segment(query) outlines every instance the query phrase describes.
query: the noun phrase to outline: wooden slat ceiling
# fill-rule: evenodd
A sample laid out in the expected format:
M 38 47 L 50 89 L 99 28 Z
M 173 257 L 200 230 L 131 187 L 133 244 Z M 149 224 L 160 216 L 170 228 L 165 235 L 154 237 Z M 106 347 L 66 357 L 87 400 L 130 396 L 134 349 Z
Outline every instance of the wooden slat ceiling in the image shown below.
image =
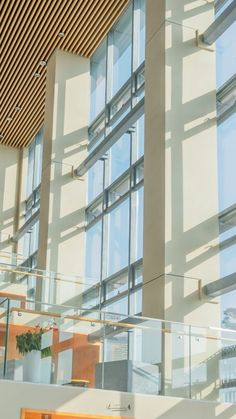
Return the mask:
M 92 54 L 127 4 L 129 0 L 0 0 L 0 143 L 14 147 L 25 147 L 31 142 L 33 137 L 43 125 L 44 119 L 44 111 L 46 76 L 47 67 L 39 64 L 41 60 L 47 61 L 56 48 L 60 48 L 66 51 L 88 57 Z M 35 77 L 34 73 L 40 73 L 40 78 Z M 60 31 L 64 33 L 64 38 L 59 36 Z

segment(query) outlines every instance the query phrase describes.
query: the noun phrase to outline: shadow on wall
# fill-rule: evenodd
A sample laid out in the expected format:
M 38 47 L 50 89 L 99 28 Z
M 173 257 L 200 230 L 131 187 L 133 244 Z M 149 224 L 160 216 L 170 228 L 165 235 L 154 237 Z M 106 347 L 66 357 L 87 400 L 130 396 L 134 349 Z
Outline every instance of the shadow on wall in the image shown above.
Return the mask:
M 218 404 L 214 403 L 190 401 L 176 398 L 156 396 L 154 397 L 147 397 L 138 395 L 126 394 L 127 395 L 120 393 L 120 401 L 117 403 L 111 403 L 108 405 L 110 409 L 110 415 L 97 415 L 96 412 L 90 414 L 54 412 L 45 410 L 32 410 L 24 409 L 22 410 L 21 419 L 107 419 L 131 419 L 135 418 L 142 419 L 189 419 L 191 411 L 191 419 L 197 419 L 202 416 L 202 417 L 224 419 L 231 419 L 235 418 L 236 412 L 236 405 L 224 404 Z M 108 402 L 114 398 L 114 393 L 107 391 L 106 396 Z M 126 410 L 128 403 L 130 407 L 130 412 Z M 121 411 L 119 416 L 117 415 L 119 410 Z M 105 409 L 109 408 L 104 406 Z M 82 409 L 84 410 L 84 405 Z
M 11 246 L 9 243 L 8 237 L 13 235 L 14 231 L 16 201 L 16 194 L 18 171 L 18 163 L 19 151 L 15 149 L 5 146 L 0 145 L 0 250 L 12 251 Z
M 198 48 L 195 41 L 196 29 L 203 30 L 209 23 L 212 16 L 212 4 L 207 4 L 204 0 L 199 2 L 184 0 L 177 2 L 173 0 L 167 0 L 166 42 L 166 132 L 165 150 L 166 156 L 166 202 L 168 213 L 166 227 L 166 246 L 165 261 L 166 271 L 170 276 L 167 281 L 171 291 L 171 299 L 178 308 L 178 321 L 193 322 L 191 312 L 194 319 L 194 311 L 203 304 L 196 297 L 192 298 L 191 290 L 193 287 L 190 282 L 177 279 L 171 280 L 171 274 L 202 279 L 203 284 L 219 278 L 218 211 L 217 150 L 216 123 L 216 99 L 214 69 L 214 53 Z M 170 303 L 166 311 L 166 319 L 175 318 L 175 309 Z M 200 73 L 205 74 L 201 78 Z
M 60 51 L 57 51 L 50 70 L 56 77 L 53 87 L 54 101 L 50 95 L 51 85 L 48 91 L 48 97 L 46 97 L 46 109 L 50 107 L 46 113 L 45 123 L 42 189 L 41 213 L 44 207 L 44 215 L 40 215 L 41 226 L 44 233 L 40 232 L 39 239 L 39 258 L 40 268 L 61 272 L 83 276 L 85 203 L 85 181 L 72 178 L 72 168 L 77 166 L 87 156 L 88 119 L 89 60 L 78 56 Z M 60 303 L 73 297 L 73 294 L 64 296 L 62 289 Z

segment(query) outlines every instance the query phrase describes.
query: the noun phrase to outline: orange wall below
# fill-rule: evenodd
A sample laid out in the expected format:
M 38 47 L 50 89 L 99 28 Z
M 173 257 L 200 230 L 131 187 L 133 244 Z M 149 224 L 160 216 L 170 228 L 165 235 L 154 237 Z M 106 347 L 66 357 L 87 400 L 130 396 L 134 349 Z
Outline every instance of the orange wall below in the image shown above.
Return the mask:
M 30 411 L 23 409 L 22 412 L 21 419 L 129 419 L 122 417 L 118 416 L 114 417 L 90 415 L 76 414 L 69 414 L 50 412 L 36 411 Z

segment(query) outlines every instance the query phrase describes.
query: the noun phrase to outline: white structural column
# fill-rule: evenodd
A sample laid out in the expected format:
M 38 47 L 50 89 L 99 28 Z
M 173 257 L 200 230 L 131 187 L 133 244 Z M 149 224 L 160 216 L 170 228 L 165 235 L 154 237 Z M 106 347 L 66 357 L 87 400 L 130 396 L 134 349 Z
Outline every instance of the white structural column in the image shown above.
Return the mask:
M 145 175 L 144 220 L 144 264 L 143 315 L 195 324 L 220 326 L 218 300 L 211 301 L 200 298 L 199 287 L 219 278 L 218 209 L 216 111 L 215 51 L 199 48 L 196 41 L 196 31 L 202 34 L 214 19 L 214 2 L 181 0 L 147 0 L 146 6 L 147 12 L 146 66 L 145 75 L 146 82 L 145 105 Z
M 69 274 L 83 275 L 84 263 L 84 244 L 85 204 L 85 193 L 86 183 L 84 178 L 77 179 L 72 176 L 73 168 L 82 162 L 86 156 L 87 152 L 89 101 L 89 59 L 88 59 L 58 50 L 52 56 L 48 65 L 47 74 L 45 118 L 43 150 L 43 163 L 41 197 L 38 268 Z M 79 292 L 73 283 L 67 286 L 63 281 L 59 287 L 57 282 L 57 292 L 56 299 L 57 303 L 73 303 L 72 298 Z
M 19 188 L 21 175 L 21 150 L 1 145 L 0 148 L 0 201 L 1 205 L 0 212 L 0 250 L 6 252 L 16 252 L 16 246 L 9 240 L 17 230 L 19 221 L 19 204 L 18 206 L 19 196 L 18 192 Z M 1 254 L 1 260 L 7 262 L 7 259 L 3 259 L 3 254 Z M 9 264 L 10 260 L 8 260 Z

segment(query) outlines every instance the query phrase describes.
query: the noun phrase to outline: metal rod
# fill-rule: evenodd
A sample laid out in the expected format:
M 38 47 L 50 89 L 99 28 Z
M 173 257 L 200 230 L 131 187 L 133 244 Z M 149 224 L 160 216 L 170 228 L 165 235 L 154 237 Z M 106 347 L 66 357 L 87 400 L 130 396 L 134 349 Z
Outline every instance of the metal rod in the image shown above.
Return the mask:
M 75 171 L 75 176 L 83 176 L 87 172 L 89 168 L 93 166 L 97 160 L 103 156 L 108 150 L 134 123 L 141 117 L 144 112 L 144 97 L 132 110 L 114 129 L 110 134 L 108 134 L 104 141 L 96 147 L 96 148 L 79 166 Z
M 212 45 L 236 20 L 236 0 L 233 0 L 231 4 L 222 12 L 208 28 L 204 33 L 202 37 L 203 42 L 209 45 Z

